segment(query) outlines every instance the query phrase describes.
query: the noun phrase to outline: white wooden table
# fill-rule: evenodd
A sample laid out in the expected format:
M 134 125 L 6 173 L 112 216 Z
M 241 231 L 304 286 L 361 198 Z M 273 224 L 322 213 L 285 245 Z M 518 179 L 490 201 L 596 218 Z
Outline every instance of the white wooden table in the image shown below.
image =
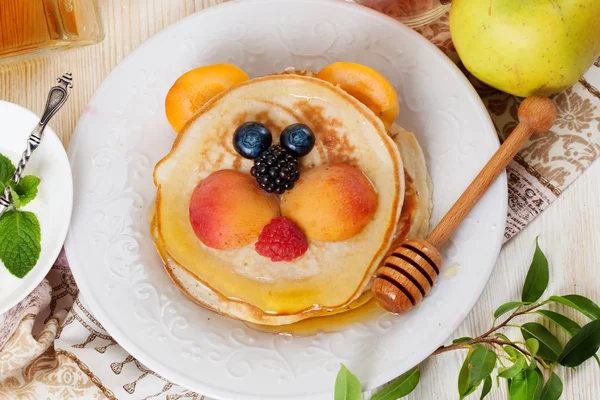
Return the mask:
M 553 204 L 539 217 L 504 247 L 488 286 L 474 309 L 456 333 L 454 337 L 475 336 L 488 329 L 492 321 L 493 310 L 504 302 L 520 299 L 520 291 L 533 253 L 535 237 L 540 234 L 540 243 L 550 260 L 551 274 L 548 295 L 578 293 L 600 302 L 600 251 L 597 246 L 600 239 L 600 164 L 595 163 Z M 48 88 L 53 85 L 56 77 L 67 71 L 73 72 L 76 86 L 71 99 L 50 124 L 67 147 L 79 115 L 96 89 L 116 65 L 139 44 L 156 32 L 187 15 L 220 2 L 219 0 L 101 0 L 107 37 L 101 44 L 76 51 L 0 67 L 0 99 L 20 104 L 38 113 L 42 111 Z M 454 352 L 437 356 L 424 363 L 419 388 L 408 398 L 423 400 L 457 399 L 457 375 L 464 356 L 464 352 Z M 563 399 L 573 400 L 577 399 L 588 400 L 598 399 L 600 390 L 600 369 L 593 361 L 586 363 L 575 372 L 562 369 L 558 372 L 565 385 Z M 488 399 L 507 399 L 504 390 L 493 390 Z M 573 313 L 571 317 L 582 322 L 581 318 Z M 519 337 L 514 331 L 513 338 Z

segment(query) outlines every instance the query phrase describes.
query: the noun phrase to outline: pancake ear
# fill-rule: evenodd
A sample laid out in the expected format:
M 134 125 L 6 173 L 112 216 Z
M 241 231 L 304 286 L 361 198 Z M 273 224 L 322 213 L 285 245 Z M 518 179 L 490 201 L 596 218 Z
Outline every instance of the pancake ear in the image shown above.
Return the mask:
M 187 72 L 179 77 L 172 86 L 167 95 L 165 101 L 165 108 L 167 119 L 175 131 L 179 133 L 189 120 L 210 100 L 219 94 L 249 79 L 248 75 L 238 67 L 230 64 L 214 64 L 197 68 Z
M 400 108 L 397 94 L 392 84 L 385 77 L 375 70 L 371 68 L 360 64 L 345 62 L 337 62 L 327 66 L 320 71 L 316 76 L 318 78 L 340 87 L 349 94 L 357 99 L 374 112 L 376 116 L 380 118 L 387 131 L 398 116 Z

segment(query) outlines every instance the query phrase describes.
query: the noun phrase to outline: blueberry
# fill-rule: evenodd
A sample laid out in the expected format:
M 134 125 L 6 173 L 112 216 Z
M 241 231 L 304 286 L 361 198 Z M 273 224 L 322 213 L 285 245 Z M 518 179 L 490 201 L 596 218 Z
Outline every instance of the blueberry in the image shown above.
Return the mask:
M 259 154 L 268 149 L 272 142 L 272 134 L 266 126 L 260 123 L 251 121 L 240 125 L 236 130 L 233 137 L 233 145 L 235 150 L 242 156 L 249 159 L 253 159 L 259 156 Z
M 282 146 L 291 152 L 294 156 L 301 157 L 306 155 L 313 149 L 315 142 L 315 137 L 311 129 L 307 126 L 300 123 L 296 123 L 287 127 L 282 131 L 280 140 Z

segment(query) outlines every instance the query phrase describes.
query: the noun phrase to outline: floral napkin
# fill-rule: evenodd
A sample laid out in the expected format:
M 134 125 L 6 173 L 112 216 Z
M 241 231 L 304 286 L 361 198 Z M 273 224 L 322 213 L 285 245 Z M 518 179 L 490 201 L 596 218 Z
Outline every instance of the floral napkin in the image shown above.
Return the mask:
M 45 281 L 22 302 L 0 317 L 0 399 L 169 399 L 201 399 L 205 397 L 173 384 L 141 364 L 115 342 L 89 310 L 70 272 L 66 258 L 61 255 Z M 575 86 L 552 97 L 558 108 L 558 119 L 549 134 L 534 135 L 508 167 L 509 203 L 505 239 L 509 240 L 545 209 L 597 158 L 600 151 L 600 91 L 600 59 Z M 469 77 L 481 96 L 491 115 L 501 140 L 516 126 L 517 109 L 521 99 L 496 91 Z M 449 34 L 448 17 L 444 17 L 418 31 L 434 43 L 462 68 Z

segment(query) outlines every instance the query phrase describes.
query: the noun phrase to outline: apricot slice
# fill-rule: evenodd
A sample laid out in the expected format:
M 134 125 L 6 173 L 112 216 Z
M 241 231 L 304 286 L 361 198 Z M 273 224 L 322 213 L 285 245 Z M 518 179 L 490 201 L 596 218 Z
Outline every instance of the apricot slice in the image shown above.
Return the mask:
M 386 129 L 389 129 L 392 124 L 398 116 L 400 108 L 397 94 L 393 86 L 383 75 L 371 68 L 360 64 L 347 62 L 338 62 L 329 65 L 320 71 L 316 76 L 318 78 L 339 86 L 349 94 L 361 102 L 374 112 L 382 121 Z
M 229 64 L 215 64 L 197 68 L 187 72 L 178 78 L 173 85 L 166 96 L 165 103 L 166 115 L 169 122 L 175 131 L 179 132 L 191 117 L 211 99 L 218 94 L 240 83 L 249 79 L 248 75 L 236 66 Z
M 282 215 L 287 217 L 296 223 L 305 233 L 307 237 L 315 240 L 335 242 L 349 239 L 360 233 L 372 219 L 378 207 L 378 196 L 372 184 L 360 169 L 346 164 L 327 164 L 305 171 L 301 175 L 294 188 L 283 195 L 281 201 L 281 209 Z
M 232 170 L 220 170 L 211 174 L 197 185 L 192 195 L 189 208 L 190 222 L 195 234 L 202 243 L 211 248 L 222 250 L 229 250 L 243 247 L 257 240 L 262 228 L 279 215 L 279 206 L 276 196 L 264 192 L 258 185 L 255 179 L 247 174 Z

